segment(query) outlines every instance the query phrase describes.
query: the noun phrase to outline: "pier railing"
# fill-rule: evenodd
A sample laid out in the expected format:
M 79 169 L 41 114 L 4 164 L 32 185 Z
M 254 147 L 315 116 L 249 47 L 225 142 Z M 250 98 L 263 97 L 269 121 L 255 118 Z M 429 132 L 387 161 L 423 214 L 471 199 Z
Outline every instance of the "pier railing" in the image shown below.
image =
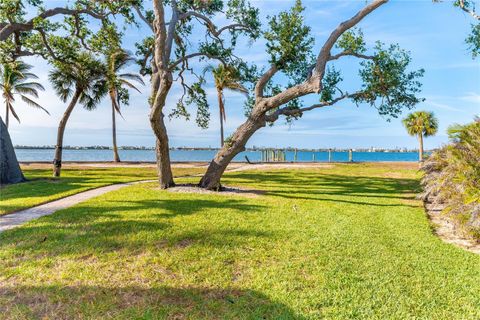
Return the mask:
M 261 162 L 287 162 L 287 153 L 292 151 L 291 149 L 287 151 L 288 150 L 282 149 L 263 149 L 258 151 L 262 152 L 261 153 Z M 294 149 L 293 152 L 293 160 L 288 160 L 290 162 L 299 162 L 299 158 L 298 156 L 299 152 L 306 152 L 311 153 L 312 157 L 310 162 L 316 162 L 320 159 L 317 159 L 317 154 L 323 151 L 310 150 L 312 151 L 298 151 L 298 149 Z M 334 154 L 335 150 L 329 148 L 328 153 L 328 162 L 334 161 Z M 348 162 L 353 162 L 353 151 L 351 148 L 348 152 Z M 304 158 L 301 162 L 306 162 Z M 324 159 L 319 161 L 325 161 Z M 290 153 L 290 158 L 292 154 Z

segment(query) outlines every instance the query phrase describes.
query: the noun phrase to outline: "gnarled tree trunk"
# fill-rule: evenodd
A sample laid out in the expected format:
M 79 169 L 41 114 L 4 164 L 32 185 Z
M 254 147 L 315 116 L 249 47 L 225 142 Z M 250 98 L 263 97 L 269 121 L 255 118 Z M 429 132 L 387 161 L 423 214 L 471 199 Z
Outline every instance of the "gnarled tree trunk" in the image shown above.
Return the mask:
M 16 157 L 13 145 L 9 134 L 6 126 L 0 117 L 0 185 L 7 184 L 17 183 L 22 182 L 26 180 L 22 172 Z
M 259 129 L 266 125 L 266 121 L 264 115 L 256 115 L 252 114 L 234 133 L 228 143 L 223 146 L 221 150 L 218 151 L 214 158 L 210 163 L 206 172 L 199 183 L 199 186 L 211 190 L 220 190 L 221 188 L 220 180 L 224 172 L 228 165 L 237 154 L 245 150 L 245 146 L 250 137 Z
M 171 73 L 167 72 L 162 73 L 158 89 L 155 94 L 150 115 L 150 120 L 151 126 L 156 137 L 156 153 L 158 176 L 160 188 L 165 189 L 175 185 L 171 168 L 169 152 L 169 144 L 167 130 L 164 121 L 163 107 L 164 107 L 166 98 L 173 82 Z
M 81 92 L 78 88 L 76 90 L 73 97 L 60 121 L 59 126 L 57 132 L 57 142 L 55 148 L 55 153 L 53 163 L 53 177 L 59 177 L 61 173 L 62 159 L 63 139 L 66 125 L 71 114 L 80 96 Z

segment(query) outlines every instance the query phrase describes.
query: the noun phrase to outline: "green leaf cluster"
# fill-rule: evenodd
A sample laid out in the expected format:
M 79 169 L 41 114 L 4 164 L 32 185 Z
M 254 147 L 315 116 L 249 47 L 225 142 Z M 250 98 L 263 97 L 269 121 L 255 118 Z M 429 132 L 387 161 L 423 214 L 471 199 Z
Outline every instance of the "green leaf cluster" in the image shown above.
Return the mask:
M 374 58 L 373 60 L 366 60 L 361 63 L 362 68 L 359 73 L 363 83 L 361 92 L 353 97 L 354 103 L 366 103 L 378 109 L 379 114 L 388 117 L 397 117 L 405 109 L 411 109 L 424 99 L 418 98 L 417 95 L 421 90 L 422 83 L 418 80 L 423 76 L 425 70 L 408 71 L 408 67 L 411 61 L 409 53 L 402 49 L 397 45 L 391 45 L 385 49 L 382 42 L 377 42 Z
M 362 53 L 366 52 L 366 42 L 365 44 L 363 33 L 361 29 L 353 29 L 345 32 L 336 43 L 336 47 L 350 53 Z
M 311 29 L 304 24 L 304 19 L 303 14 L 304 8 L 300 0 L 297 0 L 295 4 L 290 11 L 285 11 L 276 16 L 271 17 L 269 21 L 269 30 L 264 33 L 264 36 L 267 41 L 267 52 L 270 56 L 269 62 L 285 72 L 288 75 L 298 75 L 300 69 L 304 74 L 305 68 L 305 62 L 311 62 L 313 58 L 311 51 L 314 43 L 314 39 L 310 34 Z

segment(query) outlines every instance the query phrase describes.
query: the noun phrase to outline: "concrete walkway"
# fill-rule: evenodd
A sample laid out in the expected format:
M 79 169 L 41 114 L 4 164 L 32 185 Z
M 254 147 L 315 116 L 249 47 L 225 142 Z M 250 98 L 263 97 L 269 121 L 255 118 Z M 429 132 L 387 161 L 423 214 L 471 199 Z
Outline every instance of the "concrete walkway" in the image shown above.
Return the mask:
M 0 233 L 6 230 L 12 229 L 32 220 L 48 215 L 52 214 L 59 210 L 65 209 L 87 200 L 106 193 L 112 191 L 128 186 L 141 183 L 154 182 L 159 180 L 144 180 L 133 182 L 110 185 L 89 190 L 82 192 L 60 199 L 30 208 L 1 216 L 0 217 Z M 252 169 L 263 168 L 266 166 L 264 165 L 238 165 L 234 164 L 225 171 L 228 172 L 240 171 Z M 201 176 L 203 174 L 197 174 L 178 177 L 175 178 L 180 178 Z
M 137 181 L 133 182 L 110 185 L 89 190 L 70 196 L 50 202 L 34 207 L 1 216 L 0 217 L 0 232 L 14 228 L 34 219 L 40 218 L 40 217 L 52 214 L 59 210 L 68 208 L 82 202 L 106 193 L 112 191 L 120 189 L 124 187 L 140 183 L 153 182 L 158 180 L 144 180 L 142 181 Z

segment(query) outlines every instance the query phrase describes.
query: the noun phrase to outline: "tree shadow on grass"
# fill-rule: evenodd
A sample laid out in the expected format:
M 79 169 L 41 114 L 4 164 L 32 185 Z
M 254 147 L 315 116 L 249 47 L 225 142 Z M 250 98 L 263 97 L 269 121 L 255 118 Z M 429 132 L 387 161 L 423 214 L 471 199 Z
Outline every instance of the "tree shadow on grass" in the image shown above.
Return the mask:
M 274 301 L 261 292 L 248 289 L 188 287 L 174 287 L 158 286 L 149 288 L 132 286 L 120 287 L 109 287 L 76 285 L 78 286 L 19 286 L 12 288 L 0 287 L 0 306 L 3 310 L 2 315 L 8 318 L 69 319 L 91 318 L 98 319 L 110 318 L 121 319 L 268 319 L 305 319 L 284 304 Z
M 42 218 L 38 222 L 0 233 L 0 248 L 14 244 L 16 252 L 20 254 L 28 253 L 33 255 L 40 254 L 44 256 L 80 255 L 90 252 L 111 252 L 125 249 L 133 252 L 149 246 L 164 249 L 175 249 L 186 244 L 214 247 L 236 246 L 247 243 L 253 237 L 274 237 L 273 233 L 237 227 L 226 227 L 204 224 L 198 228 L 194 225 L 189 225 L 189 229 L 172 231 L 172 218 L 191 215 L 196 213 L 207 212 L 211 209 L 221 209 L 221 214 L 231 215 L 233 220 L 235 214 L 260 213 L 264 206 L 251 204 L 241 199 L 230 199 L 226 201 L 191 199 L 163 199 L 161 200 L 147 200 L 103 201 L 99 204 L 88 202 L 76 206 Z M 151 208 L 159 208 L 157 212 Z
M 62 223 L 90 223 L 95 220 L 108 218 L 115 219 L 123 216 L 128 212 L 148 212 L 148 218 L 163 219 L 171 219 L 176 217 L 187 216 L 204 212 L 208 212 L 213 209 L 221 210 L 229 213 L 254 214 L 260 213 L 267 207 L 263 205 L 254 204 L 242 199 L 232 199 L 228 198 L 220 200 L 208 199 L 188 199 L 184 198 L 172 199 L 155 199 L 133 200 L 126 199 L 118 200 L 111 200 L 107 198 L 100 203 L 95 203 L 87 202 L 78 204 L 74 207 L 57 212 L 55 215 L 44 217 L 44 221 L 48 221 Z M 143 214 L 141 218 L 146 218 Z
M 0 188 L 1 200 L 7 200 L 25 197 L 46 197 L 61 193 L 83 188 L 88 189 L 97 187 L 103 185 L 139 180 L 156 179 L 154 171 L 145 171 L 119 170 L 112 171 L 112 169 L 106 168 L 96 168 L 94 169 L 66 169 L 62 170 L 62 177 L 50 177 L 50 170 L 38 169 L 32 169 L 27 172 L 27 181 L 20 184 L 1 186 Z M 75 176 L 69 176 L 70 173 Z M 1 204 L 0 207 L 5 208 Z
M 259 174 L 251 173 L 230 173 L 225 176 L 226 183 L 237 181 L 241 183 L 254 184 L 266 190 L 266 194 L 268 195 L 291 199 L 314 200 L 340 202 L 363 205 L 394 206 L 409 206 L 405 204 L 384 204 L 376 202 L 375 199 L 409 200 L 414 198 L 413 194 L 419 192 L 419 182 L 415 179 L 360 176 L 352 176 L 333 174 L 316 174 L 309 172 L 303 172 L 299 171 L 294 173 L 271 172 Z M 336 198 L 332 199 L 325 198 L 325 196 L 340 196 L 359 197 L 359 199 L 369 199 L 371 202 L 345 200 Z

